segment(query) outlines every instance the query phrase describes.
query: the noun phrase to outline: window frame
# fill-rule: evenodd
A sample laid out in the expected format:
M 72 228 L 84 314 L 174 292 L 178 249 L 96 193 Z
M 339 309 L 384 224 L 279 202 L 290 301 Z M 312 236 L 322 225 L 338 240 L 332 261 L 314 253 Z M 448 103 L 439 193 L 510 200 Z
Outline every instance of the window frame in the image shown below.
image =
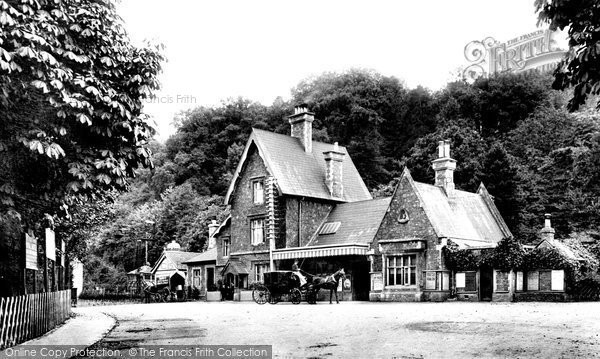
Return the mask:
M 230 237 L 224 237 L 222 243 L 222 257 L 226 258 L 227 257 L 230 255 L 230 251 L 231 241 Z
M 256 246 L 260 245 L 265 243 L 265 236 L 266 222 L 264 217 L 257 217 L 253 218 L 250 218 L 250 239 L 251 245 Z M 259 228 L 263 229 L 260 231 L 262 240 L 260 242 L 256 240 L 255 239 L 255 233 L 256 233 L 260 232 L 258 230 Z M 263 223 L 261 227 L 256 227 L 255 228 L 254 223 L 259 221 Z
M 478 271 L 457 271 L 454 275 L 454 284 L 456 289 L 458 293 L 477 293 L 479 289 L 478 276 Z M 465 287 L 459 287 L 458 285 L 458 275 L 464 276 Z M 467 287 L 467 283 L 473 283 L 474 288 Z M 472 277 L 471 280 L 467 280 L 467 276 Z
M 451 273 L 447 270 L 423 270 L 423 277 L 425 278 L 424 289 L 426 291 L 437 291 L 446 292 L 450 291 Z M 435 273 L 435 288 L 428 288 L 427 273 Z
M 192 271 L 192 282 L 194 287 L 201 288 L 202 286 L 202 268 L 193 268 Z
M 254 263 L 254 282 L 257 283 L 264 283 L 264 273 L 268 271 L 269 269 L 269 263 L 265 262 L 258 262 Z M 262 272 L 258 269 L 262 267 Z
M 418 270 L 418 265 L 419 261 L 417 253 L 405 253 L 407 254 L 392 255 L 386 256 L 385 260 L 386 268 L 385 278 L 386 278 L 386 287 L 401 287 L 405 288 L 412 287 L 412 288 L 417 287 L 419 279 Z M 390 272 L 393 267 L 393 285 L 390 281 Z M 411 283 L 412 274 L 414 274 L 414 283 Z M 404 262 L 404 258 L 408 258 L 408 265 Z M 400 281 L 398 281 L 398 270 L 400 270 Z M 398 259 L 402 259 L 399 265 L 398 263 Z M 414 265 L 412 260 L 414 257 Z M 393 260 L 393 266 L 392 263 L 392 258 Z
M 265 186 L 264 177 L 259 177 L 261 178 L 256 178 L 251 180 L 250 185 L 252 196 L 252 201 L 253 205 L 261 205 L 265 203 Z M 255 186 L 260 184 L 260 195 L 258 195 L 257 190 Z

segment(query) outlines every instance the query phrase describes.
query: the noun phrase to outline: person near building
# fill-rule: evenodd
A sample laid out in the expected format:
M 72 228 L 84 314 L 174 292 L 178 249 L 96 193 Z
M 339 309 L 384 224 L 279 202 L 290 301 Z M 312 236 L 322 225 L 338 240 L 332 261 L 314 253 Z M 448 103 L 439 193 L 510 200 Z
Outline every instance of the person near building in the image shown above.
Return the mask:
M 300 282 L 300 286 L 304 286 L 307 282 L 306 278 L 301 272 L 298 265 L 298 260 L 296 259 L 293 264 L 292 267 L 292 271 L 298 278 Z

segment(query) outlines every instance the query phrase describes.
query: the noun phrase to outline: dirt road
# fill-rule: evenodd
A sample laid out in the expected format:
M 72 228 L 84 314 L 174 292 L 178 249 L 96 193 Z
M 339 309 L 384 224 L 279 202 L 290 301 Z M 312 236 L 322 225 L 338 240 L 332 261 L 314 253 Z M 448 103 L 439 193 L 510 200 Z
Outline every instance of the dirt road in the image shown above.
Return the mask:
M 344 302 L 338 305 L 325 303 L 315 305 L 286 303 L 258 305 L 254 303 L 217 303 L 190 302 L 184 303 L 143 304 L 97 307 L 97 309 L 115 317 L 119 325 L 97 346 L 112 348 L 126 348 L 157 344 L 209 345 L 241 344 L 256 345 L 264 344 L 273 345 L 274 357 L 375 358 L 560 358 L 585 358 L 600 357 L 600 303 L 378 303 Z

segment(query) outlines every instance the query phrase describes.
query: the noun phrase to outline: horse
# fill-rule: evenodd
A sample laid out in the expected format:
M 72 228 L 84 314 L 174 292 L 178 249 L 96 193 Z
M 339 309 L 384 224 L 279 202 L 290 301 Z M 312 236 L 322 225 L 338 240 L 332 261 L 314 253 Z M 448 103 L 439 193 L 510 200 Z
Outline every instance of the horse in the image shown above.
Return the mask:
M 321 288 L 330 290 L 330 304 L 332 304 L 332 296 L 335 292 L 336 303 L 339 304 L 339 302 L 337 294 L 337 290 L 339 283 L 340 278 L 345 278 L 345 273 L 343 268 L 330 275 L 326 277 L 321 277 L 315 276 L 312 281 L 311 284 L 313 288 L 315 299 L 318 292 Z

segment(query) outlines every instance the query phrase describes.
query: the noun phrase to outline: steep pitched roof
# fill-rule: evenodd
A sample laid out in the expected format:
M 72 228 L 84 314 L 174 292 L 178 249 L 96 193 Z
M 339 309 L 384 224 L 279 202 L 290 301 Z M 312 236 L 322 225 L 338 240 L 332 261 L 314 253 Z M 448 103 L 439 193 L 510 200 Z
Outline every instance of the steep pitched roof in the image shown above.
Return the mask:
M 217 249 L 218 248 L 214 247 L 213 248 L 206 250 L 206 251 L 195 256 L 182 262 L 183 263 L 185 264 L 190 263 L 207 262 L 212 261 L 216 261 L 217 257 Z
M 412 184 L 431 223 L 438 237 L 449 238 L 465 247 L 485 247 L 494 246 L 503 238 L 513 236 L 509 230 L 484 186 L 480 186 L 478 193 L 472 193 L 456 189 L 449 198 L 441 187 L 414 181 L 406 168 L 403 175 L 407 177 Z
M 579 250 L 573 248 L 565 243 L 555 239 L 545 239 L 536 246 L 536 248 L 553 247 L 557 249 L 562 255 L 569 259 L 580 261 L 586 259 L 582 255 Z
M 144 265 L 138 268 L 131 271 L 126 274 L 130 274 L 147 273 L 152 273 L 152 269 L 150 266 Z
M 309 243 L 309 246 L 318 246 L 340 244 L 368 244 L 372 241 L 379 227 L 391 201 L 391 197 L 363 201 L 339 204 L 331 211 L 324 224 L 320 228 L 314 240 Z M 339 222 L 339 226 L 335 232 L 330 234 L 318 234 L 325 224 Z
M 312 153 L 306 153 L 299 139 L 289 136 L 256 129 L 253 129 L 228 190 L 225 201 L 229 203 L 252 144 L 256 145 L 258 152 L 269 172 L 273 175 L 282 194 L 315 198 L 336 201 L 341 200 L 331 196 L 325 182 L 326 163 L 322 152 L 333 150 L 334 145 L 313 141 Z M 370 194 L 347 151 L 345 147 L 339 147 L 339 151 L 345 153 L 342 174 L 344 190 L 344 195 L 340 202 L 351 202 L 372 199 Z
M 174 251 L 163 251 L 160 258 L 155 264 L 152 269 L 152 273 L 155 273 L 163 262 L 166 261 L 172 265 L 173 269 L 180 270 L 187 270 L 187 266 L 183 262 L 188 260 L 201 253 L 196 252 Z

